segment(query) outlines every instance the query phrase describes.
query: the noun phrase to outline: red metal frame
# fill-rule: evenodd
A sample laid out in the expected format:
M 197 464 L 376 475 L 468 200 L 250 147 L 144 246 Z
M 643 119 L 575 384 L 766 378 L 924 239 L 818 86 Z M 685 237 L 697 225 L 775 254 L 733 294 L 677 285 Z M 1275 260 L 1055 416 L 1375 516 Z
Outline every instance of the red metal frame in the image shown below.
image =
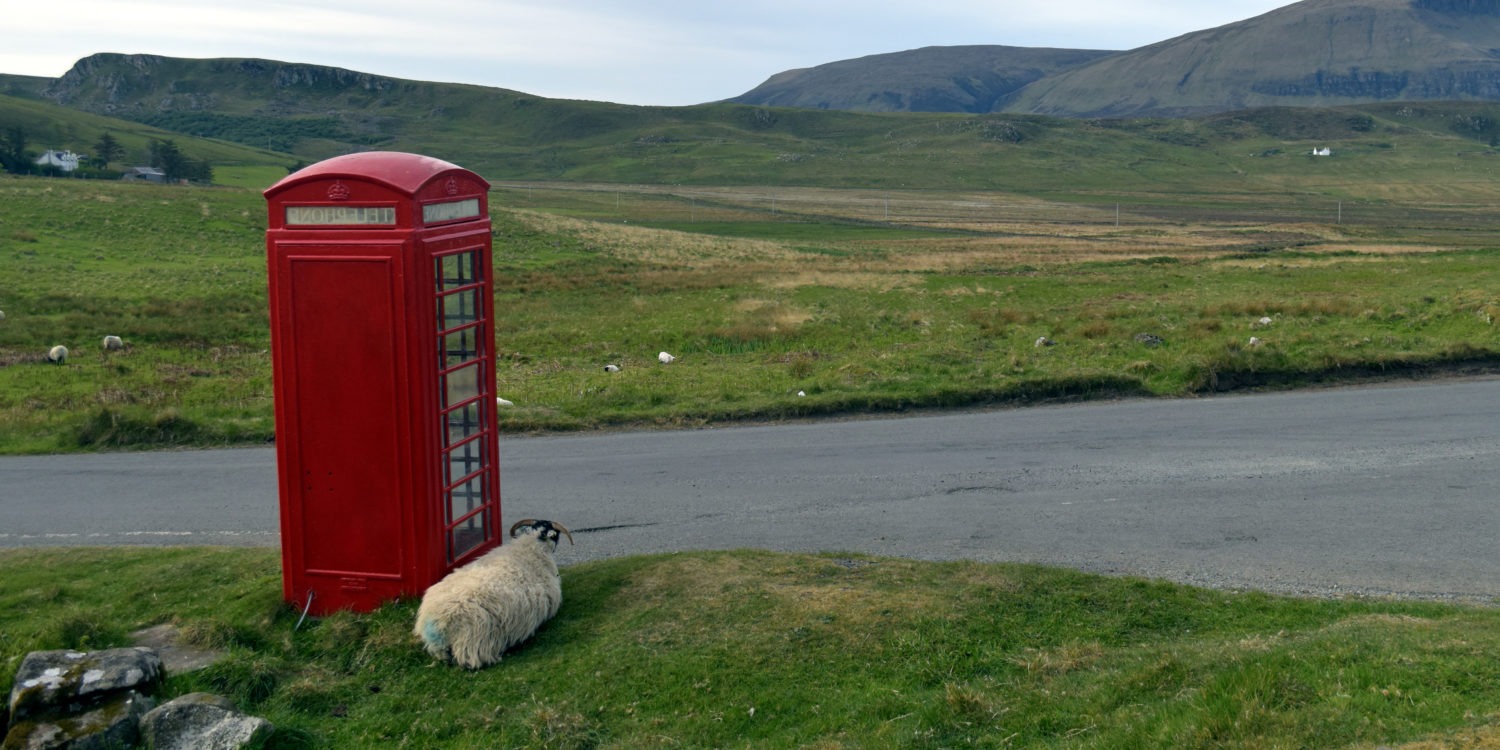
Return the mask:
M 416 596 L 454 568 L 501 542 L 500 475 L 496 421 L 492 251 L 486 180 L 447 162 L 413 154 L 374 152 L 333 158 L 295 173 L 265 191 L 268 207 L 267 249 L 285 600 L 316 615 L 348 608 L 366 612 L 397 596 Z M 456 282 L 441 275 L 442 263 L 457 268 L 458 258 L 469 259 L 468 277 Z M 453 476 L 458 447 L 472 470 Z M 447 348 L 454 340 L 473 350 Z

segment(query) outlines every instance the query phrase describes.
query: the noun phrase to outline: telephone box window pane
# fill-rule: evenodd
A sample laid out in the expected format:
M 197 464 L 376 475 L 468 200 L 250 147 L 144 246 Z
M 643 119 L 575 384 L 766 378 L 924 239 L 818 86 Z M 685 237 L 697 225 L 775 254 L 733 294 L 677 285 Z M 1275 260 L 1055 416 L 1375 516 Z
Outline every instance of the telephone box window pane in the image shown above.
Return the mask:
M 449 519 L 460 519 L 472 512 L 484 504 L 484 492 L 485 478 L 483 474 L 455 487 L 449 491 Z
M 470 285 L 479 281 L 478 266 L 478 253 L 474 251 L 443 256 L 436 259 L 439 291 Z
M 447 471 L 445 484 L 451 485 L 478 471 L 486 465 L 485 441 L 482 437 L 448 450 Z
M 486 510 L 463 522 L 451 530 L 449 539 L 450 545 L 450 562 L 454 561 L 477 548 L 485 541 L 485 528 L 487 524 L 488 511 Z
M 442 353 L 441 366 L 448 367 L 479 358 L 479 327 L 471 327 L 447 334 L 442 337 Z
M 469 290 L 450 294 L 440 297 L 440 329 L 445 330 L 455 328 L 477 320 L 478 300 L 478 289 Z
M 446 400 L 444 406 L 449 407 L 477 397 L 480 393 L 480 367 L 478 362 L 460 368 L 444 375 Z
M 447 445 L 453 445 L 482 431 L 481 414 L 479 407 L 479 402 L 473 402 L 450 412 L 447 416 Z

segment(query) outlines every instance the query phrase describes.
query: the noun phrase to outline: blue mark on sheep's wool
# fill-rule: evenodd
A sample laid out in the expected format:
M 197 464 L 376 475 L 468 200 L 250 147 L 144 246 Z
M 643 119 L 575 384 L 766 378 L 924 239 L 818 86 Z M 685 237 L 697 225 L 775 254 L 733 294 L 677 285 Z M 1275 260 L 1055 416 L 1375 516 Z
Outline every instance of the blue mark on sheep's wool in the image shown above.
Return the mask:
M 446 640 L 443 635 L 439 630 L 436 621 L 430 621 L 425 624 L 423 631 L 423 639 L 428 643 L 439 648 L 447 648 Z

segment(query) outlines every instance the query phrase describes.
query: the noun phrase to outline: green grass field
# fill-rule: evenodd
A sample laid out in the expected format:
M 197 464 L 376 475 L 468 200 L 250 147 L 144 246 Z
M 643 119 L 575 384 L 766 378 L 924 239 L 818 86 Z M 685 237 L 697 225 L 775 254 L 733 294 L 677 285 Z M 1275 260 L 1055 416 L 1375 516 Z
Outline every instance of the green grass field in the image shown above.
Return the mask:
M 786 555 L 750 551 L 637 557 L 564 566 L 562 610 L 535 638 L 492 667 L 472 673 L 430 661 L 411 634 L 415 603 L 391 604 L 370 615 L 339 614 L 296 627 L 299 613 L 282 602 L 274 550 L 140 549 L 0 550 L 0 661 L 11 664 L 30 649 L 122 646 L 133 629 L 170 621 L 193 644 L 225 650 L 226 659 L 202 671 L 170 676 L 165 693 L 218 692 L 278 726 L 270 748 L 939 748 L 960 747 L 1019 748 L 1485 748 L 1500 742 L 1494 725 L 1500 698 L 1500 613 L 1491 608 L 1373 601 L 1318 601 L 1224 592 L 1016 565 L 937 563 L 838 555 Z
M 1095 195 L 1068 202 L 1009 194 L 796 189 L 608 187 L 545 184 L 496 190 L 493 199 L 499 393 L 517 404 L 502 414 L 504 432 L 664 426 L 1117 396 L 1180 396 L 1251 387 L 1284 387 L 1368 377 L 1488 369 L 1498 360 L 1497 224 L 1474 203 L 1384 204 L 1379 215 L 1350 213 L 1349 222 L 1307 221 L 1291 198 L 1212 196 L 1189 202 L 1139 194 L 1102 206 Z M 171 187 L 6 177 L 0 190 L 0 454 L 258 443 L 273 438 L 264 248 L 264 203 L 258 189 Z M 50 364 L 42 356 L 57 343 L 73 352 L 66 365 Z M 125 351 L 103 352 L 103 335 L 124 337 Z M 659 350 L 679 357 L 667 368 L 655 362 Z
M 495 158 L 531 181 L 497 182 L 493 196 L 499 392 L 517 404 L 502 411 L 502 432 L 662 427 L 1121 396 L 1164 397 L 1494 369 L 1500 361 L 1500 232 L 1489 146 L 1453 130 L 1454 110 L 1382 110 L 1351 134 L 1346 112 L 1310 119 L 1273 111 L 1191 121 L 1058 121 L 1001 118 L 816 116 L 812 113 L 688 108 L 671 120 L 643 111 L 601 113 L 632 121 L 628 143 L 580 118 L 554 123 L 565 144 L 516 146 Z M 500 666 L 473 675 L 431 664 L 410 639 L 411 602 L 294 628 L 296 615 L 280 601 L 277 562 L 271 550 L 38 550 L 0 551 L 0 655 L 8 664 L 32 648 L 117 646 L 134 627 L 174 621 L 193 642 L 228 649 L 221 665 L 171 680 L 169 692 L 220 691 L 281 726 L 274 747 L 666 747 L 1469 748 L 1500 747 L 1494 657 L 1500 634 L 1493 609 L 1396 602 L 1292 600 L 1024 567 L 748 552 L 621 559 L 566 567 L 564 611 L 534 641 Z M 262 189 L 286 172 L 276 161 L 218 167 L 213 189 L 0 176 L 0 454 L 255 444 L 273 440 Z M 1021 127 L 1021 142 L 994 141 L 985 128 Z M 1300 152 L 1328 141 L 1338 155 L 1319 161 Z M 65 365 L 43 360 L 56 343 L 73 350 Z M 103 335 L 124 337 L 124 351 L 104 352 Z M 537 181 L 553 174 L 600 184 Z M 455 130 L 447 147 L 475 141 Z

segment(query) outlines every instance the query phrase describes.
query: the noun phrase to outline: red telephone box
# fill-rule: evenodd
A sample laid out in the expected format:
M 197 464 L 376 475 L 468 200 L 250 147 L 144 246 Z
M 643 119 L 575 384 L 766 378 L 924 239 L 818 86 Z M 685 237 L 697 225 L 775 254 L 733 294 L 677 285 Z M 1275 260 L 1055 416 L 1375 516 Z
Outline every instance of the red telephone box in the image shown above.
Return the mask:
M 284 589 L 285 600 L 316 615 L 345 609 L 368 612 L 391 598 L 419 595 L 448 572 L 499 543 L 500 514 L 490 223 L 487 201 L 488 183 L 476 174 L 435 158 L 396 152 L 370 152 L 331 158 L 292 174 L 265 191 L 269 215 L 267 243 Z

